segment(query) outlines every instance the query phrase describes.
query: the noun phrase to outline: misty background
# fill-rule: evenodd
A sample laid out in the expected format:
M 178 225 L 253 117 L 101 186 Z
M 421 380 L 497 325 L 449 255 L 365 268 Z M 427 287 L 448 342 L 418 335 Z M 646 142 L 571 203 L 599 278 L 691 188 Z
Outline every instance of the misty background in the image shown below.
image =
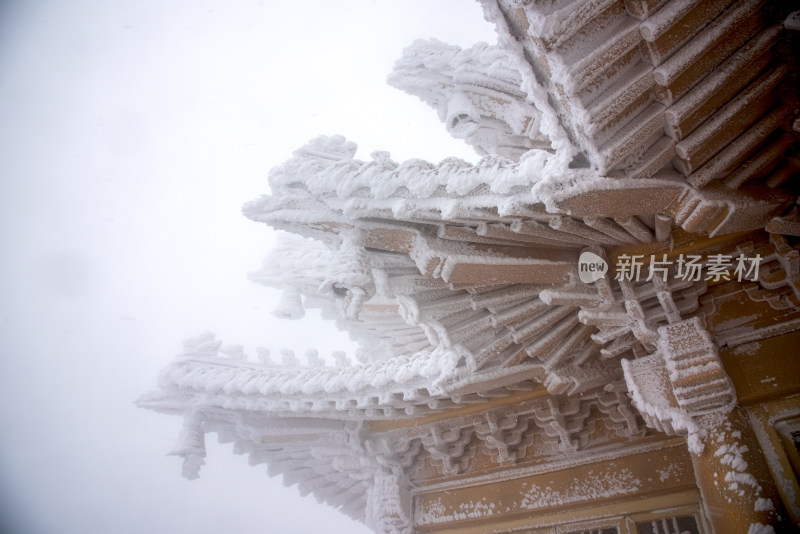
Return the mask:
M 155 386 L 158 373 L 181 348 L 181 340 L 209 329 L 227 343 L 241 343 L 251 355 L 256 347 L 332 350 L 353 348 L 346 336 L 311 313 L 299 322 L 279 321 L 270 315 L 279 293 L 248 282 L 247 273 L 257 269 L 274 239 L 274 232 L 241 216 L 241 204 L 268 192 L 267 172 L 311 138 L 339 133 L 358 143 L 360 159 L 377 149 L 390 150 L 395 161 L 418 157 L 436 162 L 451 155 L 477 160 L 466 144 L 449 138 L 433 111 L 417 99 L 386 86 L 384 80 L 401 51 L 415 39 L 432 37 L 461 46 L 495 39 L 476 2 L 434 0 L 312 2 L 244 1 L 6 1 L 0 2 L 0 330 L 0 530 L 5 533 L 164 533 L 367 532 L 364 526 L 267 476 L 265 465 L 252 467 L 209 434 L 207 459 L 198 481 L 181 479 L 179 458 L 164 456 L 174 445 L 182 421 L 136 408 L 132 401 Z

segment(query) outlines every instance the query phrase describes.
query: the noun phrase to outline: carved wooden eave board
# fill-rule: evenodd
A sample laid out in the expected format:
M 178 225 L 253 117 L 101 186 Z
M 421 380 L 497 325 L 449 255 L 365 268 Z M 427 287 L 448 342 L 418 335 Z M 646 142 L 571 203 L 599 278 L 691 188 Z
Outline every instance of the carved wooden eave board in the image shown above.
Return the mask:
M 269 174 L 272 194 L 245 204 L 245 216 L 289 233 L 253 280 L 285 290 L 277 315 L 300 320 L 305 308 L 318 308 L 361 344 L 354 361 L 339 353 L 331 366 L 312 351 L 303 363 L 287 349 L 276 364 L 264 350 L 253 360 L 206 334 L 185 342 L 184 351 L 162 372 L 157 390 L 139 400 L 141 406 L 184 417 L 184 428 L 174 454 L 184 457 L 184 475 L 194 477 L 204 459 L 204 435 L 210 431 L 297 486 L 381 532 L 577 532 L 608 528 L 612 532 L 660 532 L 641 525 L 659 522 L 692 532 L 785 532 L 800 525 L 797 441 L 800 430 L 800 371 L 793 357 L 800 329 L 800 220 L 797 207 L 798 138 L 797 17 L 767 1 L 599 0 L 481 1 L 487 18 L 497 26 L 498 43 L 464 50 L 436 41 L 416 41 L 398 62 L 388 81 L 434 107 L 448 131 L 487 155 L 475 166 L 460 160 L 396 162 L 380 151 L 369 162 L 354 159 L 356 144 L 338 136 L 316 138 Z M 686 257 L 698 257 L 709 276 L 680 273 Z M 579 270 L 587 256 L 607 270 L 590 273 Z M 750 277 L 733 271 L 738 257 L 749 262 Z

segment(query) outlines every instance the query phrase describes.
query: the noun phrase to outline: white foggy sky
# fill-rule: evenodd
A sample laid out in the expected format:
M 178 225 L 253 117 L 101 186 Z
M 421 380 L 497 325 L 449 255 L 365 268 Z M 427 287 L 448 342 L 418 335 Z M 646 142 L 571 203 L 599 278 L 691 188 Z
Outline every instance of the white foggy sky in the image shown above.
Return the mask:
M 240 215 L 241 204 L 267 192 L 266 172 L 316 135 L 340 133 L 359 143 L 359 158 L 376 149 L 390 150 L 396 161 L 418 156 L 435 162 L 451 154 L 475 160 L 467 146 L 448 137 L 432 108 L 384 84 L 393 63 L 412 39 L 433 37 L 462 46 L 495 38 L 478 5 L 467 0 L 341 2 L 215 1 L 41 1 L 0 2 L 0 330 L 4 348 L 0 363 L 0 531 L 18 533 L 163 533 L 366 532 L 366 528 L 267 476 L 265 466 L 252 467 L 209 434 L 207 463 L 196 482 L 180 478 L 180 459 L 166 456 L 178 434 L 180 420 L 135 408 L 132 401 L 155 386 L 157 374 L 180 349 L 180 340 L 209 329 L 228 343 L 242 343 L 251 354 L 256 346 L 320 349 L 324 354 L 349 345 L 345 337 L 307 317 L 305 323 L 272 320 L 277 293 L 246 281 L 247 273 L 258 268 L 274 234 Z

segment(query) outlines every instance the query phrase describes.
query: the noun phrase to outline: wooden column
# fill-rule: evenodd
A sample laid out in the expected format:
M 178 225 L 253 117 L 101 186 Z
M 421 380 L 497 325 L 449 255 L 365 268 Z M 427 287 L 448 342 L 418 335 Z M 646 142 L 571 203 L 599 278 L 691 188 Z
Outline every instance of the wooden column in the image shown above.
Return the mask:
M 702 454 L 691 454 L 698 487 L 701 493 L 705 510 L 714 534 L 746 534 L 750 532 L 769 532 L 768 528 L 759 531 L 757 526 L 751 531 L 751 525 L 771 526 L 777 533 L 790 531 L 791 527 L 757 441 L 751 429 L 746 415 L 740 406 L 726 415 L 716 414 L 708 416 L 703 427 L 710 428 Z

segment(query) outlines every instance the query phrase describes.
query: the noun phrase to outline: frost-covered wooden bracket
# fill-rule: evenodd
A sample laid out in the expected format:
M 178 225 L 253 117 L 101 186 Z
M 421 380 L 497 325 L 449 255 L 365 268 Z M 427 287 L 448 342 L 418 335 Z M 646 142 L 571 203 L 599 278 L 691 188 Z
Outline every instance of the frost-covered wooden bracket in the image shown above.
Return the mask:
M 592 337 L 593 341 L 602 347 L 600 351 L 602 358 L 612 358 L 631 350 L 638 355 L 655 350 L 655 345 L 659 337 L 656 329 L 659 324 L 678 322 L 681 317 L 692 313 L 699 308 L 698 297 L 706 291 L 705 281 L 694 282 L 690 280 L 670 279 L 667 283 L 657 276 L 652 281 L 633 284 L 628 280 L 607 281 L 609 288 L 613 287 L 615 291 L 607 291 L 607 296 L 601 299 L 601 304 L 583 307 L 578 314 L 580 321 L 585 324 L 597 326 L 598 330 Z
M 368 437 L 364 441 L 364 448 L 367 453 L 374 456 L 378 464 L 385 467 L 390 472 L 395 474 L 411 467 L 422 452 L 422 441 L 419 439 L 411 439 L 406 436 L 383 436 Z
M 485 417 L 485 421 L 476 424 L 476 433 L 490 451 L 493 460 L 497 463 L 512 462 L 524 457 L 526 451 L 533 441 L 533 433 L 528 432 L 531 422 L 531 418 L 512 413 L 506 414 L 498 414 L 489 411 Z
M 416 480 L 423 459 L 429 454 L 442 476 L 457 476 L 468 470 L 470 462 L 479 450 L 487 450 L 494 463 L 504 464 L 558 455 L 565 451 L 574 452 L 587 450 L 596 444 L 599 435 L 601 442 L 607 439 L 596 433 L 598 424 L 614 431 L 619 437 L 632 439 L 644 435 L 644 427 L 625 392 L 624 381 L 607 385 L 606 390 L 596 390 L 577 397 L 548 397 L 515 403 L 512 410 L 505 406 L 451 418 L 445 422 L 419 423 L 382 432 L 375 429 L 364 441 L 365 449 L 393 472 L 400 466 L 410 479 Z M 529 449 L 534 443 L 538 444 L 536 450 Z M 418 449 L 421 441 L 425 450 Z
M 573 253 L 567 252 L 539 251 L 529 250 L 521 253 L 513 249 L 504 250 L 500 247 L 483 247 L 478 244 L 470 244 L 427 238 L 422 235 L 417 235 L 414 240 L 410 255 L 425 276 L 436 278 L 440 277 L 446 282 L 454 284 L 482 283 L 487 284 L 510 284 L 521 283 L 544 284 L 562 284 L 568 282 L 570 273 L 574 271 L 577 259 Z
M 589 440 L 588 432 L 583 432 L 585 422 L 589 416 L 590 406 L 586 403 L 581 403 L 579 398 L 573 398 L 557 399 L 549 398 L 545 402 L 539 403 L 534 407 L 534 415 L 537 425 L 543 428 L 549 437 L 558 439 L 561 450 L 574 452 L 581 448 L 585 447 Z
M 640 411 L 648 426 L 669 434 L 689 434 L 689 449 L 699 454 L 704 448 L 703 440 L 709 430 L 704 426 L 715 420 L 702 417 L 712 414 L 726 414 L 736 406 L 736 395 L 732 384 L 723 367 L 716 348 L 708 333 L 703 327 L 700 318 L 693 318 L 658 328 L 659 337 L 656 352 L 646 357 L 631 360 L 623 359 L 622 366 L 624 375 L 634 406 Z
M 796 236 L 800 236 L 800 211 L 796 204 L 787 214 L 782 217 L 775 217 L 766 225 L 765 230 L 771 234 L 787 235 Z M 800 160 L 797 166 L 792 167 L 790 175 L 800 170 Z
M 422 443 L 433 459 L 440 464 L 443 474 L 449 476 L 456 475 L 466 470 L 470 460 L 475 455 L 476 445 L 473 440 L 475 432 L 473 428 L 447 428 L 442 425 L 432 425 L 429 432 L 422 437 Z
M 783 235 L 771 233 L 770 238 L 770 246 L 756 252 L 761 257 L 764 268 L 757 280 L 762 287 L 769 290 L 776 290 L 786 287 L 792 292 L 784 301 L 785 305 L 794 309 L 800 309 L 800 251 L 792 247 Z M 746 250 L 750 247 L 744 246 L 742 250 Z M 751 253 L 756 251 L 747 251 Z
M 142 406 L 185 415 L 186 427 L 174 453 L 185 458 L 186 476 L 195 477 L 204 457 L 204 433 L 217 432 L 221 441 L 233 441 L 237 452 L 249 454 L 251 463 L 267 463 L 270 475 L 283 474 L 285 484 L 297 484 L 303 494 L 308 492 L 356 517 L 378 513 L 369 503 L 380 495 L 372 493 L 386 481 L 385 477 L 393 477 L 394 499 L 404 500 L 409 478 L 417 475 L 421 457 L 430 457 L 444 476 L 460 476 L 466 474 L 481 442 L 489 450 L 494 462 L 503 463 L 523 459 L 536 434 L 546 449 L 536 453 L 548 456 L 566 448 L 572 450 L 590 448 L 592 431 L 600 420 L 622 437 L 638 434 L 639 426 L 625 396 L 614 390 L 584 394 L 581 398 L 563 398 L 554 404 L 552 399 L 538 399 L 515 406 L 518 415 L 510 416 L 506 407 L 444 423 L 415 425 L 406 432 L 374 432 L 359 418 L 355 423 L 321 419 L 306 411 L 311 405 L 300 403 L 255 405 L 247 393 L 254 366 L 278 372 L 277 377 L 286 377 L 280 370 L 301 368 L 315 376 L 320 368 L 300 366 L 297 360 L 285 359 L 283 366 L 265 360 L 259 364 L 248 362 L 242 350 L 227 350 L 228 354 L 220 353 L 221 343 L 208 334 L 189 340 L 179 360 L 204 364 L 215 358 L 220 365 L 182 368 L 195 376 L 181 386 L 166 378 L 161 394 L 143 399 Z M 396 526 L 404 514 L 392 512 L 385 520 Z M 210 383 L 220 381 L 223 391 L 215 394 L 209 390 Z M 222 384 L 232 384 L 226 392 Z M 493 450 L 505 453 L 495 457 Z M 397 510 L 410 510 L 405 504 Z M 244 369 L 244 374 L 231 370 Z M 385 402 L 399 402 L 397 398 Z
M 757 187 L 749 191 L 731 190 L 719 185 L 710 186 L 700 192 L 672 176 L 665 174 L 662 180 L 657 176 L 647 181 L 619 179 L 597 179 L 590 183 L 568 185 L 560 191 L 552 193 L 549 209 L 562 211 L 574 217 L 603 217 L 612 218 L 621 223 L 637 216 L 657 214 L 668 218 L 688 232 L 704 235 L 715 236 L 762 228 L 776 216 L 782 214 L 794 201 L 794 196 L 788 192 Z

